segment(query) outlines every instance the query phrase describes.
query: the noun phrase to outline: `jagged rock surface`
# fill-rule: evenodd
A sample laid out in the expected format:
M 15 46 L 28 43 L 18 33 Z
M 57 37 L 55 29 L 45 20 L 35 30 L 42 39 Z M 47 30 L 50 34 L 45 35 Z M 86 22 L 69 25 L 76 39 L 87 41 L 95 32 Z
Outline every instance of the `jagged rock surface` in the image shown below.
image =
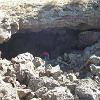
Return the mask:
M 78 73 L 72 72 L 67 72 L 63 73 L 60 68 L 60 65 L 52 66 L 51 64 L 47 64 L 47 62 L 38 57 L 38 60 L 36 56 L 35 58 L 29 53 L 22 53 L 24 54 L 20 54 L 16 57 L 11 59 L 14 59 L 10 61 L 0 58 L 0 82 L 0 98 L 4 99 L 5 100 L 29 100 L 67 100 L 65 99 L 70 100 L 79 99 L 79 100 L 83 99 L 88 100 L 99 100 L 100 98 L 100 70 L 96 69 L 100 67 L 97 66 L 99 59 L 100 61 L 99 57 L 95 56 L 91 56 L 87 61 L 87 62 L 91 62 L 93 63 L 85 67 L 82 68 L 84 68 L 84 72 L 89 73 L 89 69 L 88 71 L 87 68 L 90 68 L 91 72 L 90 71 L 91 75 L 87 74 L 87 76 L 85 73 L 85 77 L 88 77 L 88 79 L 79 79 L 78 77 Z M 76 58 L 72 59 L 75 60 L 75 59 Z M 95 73 L 95 77 L 94 75 Z
M 75 93 L 76 91 L 76 95 L 78 95 L 80 100 L 99 100 L 100 98 L 100 91 L 99 91 L 97 86 L 96 88 L 96 83 L 92 82 L 94 81 L 90 79 L 85 79 L 81 80 L 76 88 Z
M 34 1 L 30 0 L 21 0 L 23 1 L 17 0 L 18 1 L 12 0 L 8 0 L 6 1 L 0 1 L 0 15 L 2 15 L 0 19 L 0 23 L 2 24 L 0 28 L 2 30 L 6 29 L 6 31 L 2 32 L 1 36 L 0 34 L 1 41 L 0 43 L 4 43 L 3 42 L 8 40 L 11 36 L 11 34 L 13 34 L 20 29 L 30 29 L 33 31 L 38 31 L 49 28 L 60 27 L 69 27 L 69 28 L 82 30 L 87 29 L 98 29 L 100 28 L 100 24 L 98 23 L 100 19 L 100 7 L 99 5 L 100 1 L 98 0 L 92 1 L 94 0 L 80 0 L 82 1 L 74 0 L 62 0 L 39 0 L 38 2 L 35 0 Z M 3 29 L 2 27 L 3 25 Z M 9 33 L 8 31 L 9 29 Z
M 32 57 L 35 56 L 27 52 L 22 54 L 20 54 L 10 60 L 0 58 L 0 99 L 3 100 L 100 100 L 100 40 L 100 33 L 95 31 L 89 31 L 86 29 L 100 29 L 100 22 L 99 24 L 100 17 L 100 9 L 99 0 L 62 0 L 37 0 L 27 0 L 10 0 L 2 1 L 0 0 L 0 44 L 10 39 L 12 34 L 14 34 L 20 29 L 23 34 L 22 30 L 29 29 L 32 31 L 38 31 L 49 28 L 63 27 L 67 27 L 73 29 L 85 30 L 87 31 L 78 33 L 79 38 L 77 42 L 83 45 L 92 45 L 86 48 L 81 52 L 76 52 L 76 51 L 69 53 L 65 53 L 61 56 L 56 59 L 48 61 L 44 61 L 41 57 Z M 63 41 L 66 32 L 64 29 L 64 36 L 60 35 L 62 43 L 66 43 L 65 41 L 73 35 L 69 36 Z M 59 52 L 63 46 L 57 48 Z M 58 33 L 53 32 L 53 34 L 57 34 Z M 65 46 L 69 45 L 70 41 L 67 45 Z M 57 53 L 55 49 L 55 53 Z M 91 44 L 95 43 L 94 45 Z

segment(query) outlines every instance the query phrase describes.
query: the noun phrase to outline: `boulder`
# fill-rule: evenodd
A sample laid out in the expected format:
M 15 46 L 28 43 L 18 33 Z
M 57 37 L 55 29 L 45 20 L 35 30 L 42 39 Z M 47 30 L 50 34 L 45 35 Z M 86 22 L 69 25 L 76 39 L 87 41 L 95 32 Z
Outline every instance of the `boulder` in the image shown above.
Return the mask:
M 1 44 L 8 41 L 11 37 L 11 33 L 8 31 L 4 29 L 0 28 L 0 44 Z
M 17 89 L 17 91 L 19 98 L 23 98 L 31 92 L 31 90 L 27 89 Z
M 48 91 L 47 87 L 42 87 L 35 92 L 35 93 L 38 98 L 42 98 L 43 94 L 44 94 Z
M 56 67 L 52 67 L 50 64 L 45 67 L 45 72 L 47 76 L 51 76 L 55 79 L 57 79 L 62 73 L 62 72 L 59 65 L 55 66 Z
M 86 32 L 81 32 L 79 35 L 79 45 L 81 46 L 82 44 L 83 48 L 86 46 L 92 45 L 94 43 L 98 42 L 98 41 L 100 38 L 100 33 L 99 32 L 89 31 L 84 31 Z M 91 37 L 91 38 L 90 39 L 90 37 Z
M 44 86 L 45 83 L 44 83 L 43 79 L 39 78 L 31 78 L 29 81 L 28 88 L 32 90 L 33 91 L 35 91 Z
M 14 63 L 24 63 L 28 61 L 31 61 L 32 62 L 34 58 L 33 55 L 27 52 L 26 53 L 20 54 L 14 58 L 13 57 L 11 61 Z
M 38 78 L 39 77 L 39 73 L 37 73 L 33 71 L 31 71 L 27 69 L 21 69 L 17 71 L 16 74 L 16 79 L 21 83 L 25 85 L 28 85 L 29 84 L 29 80 L 32 78 L 36 78 L 37 77 Z M 23 67 L 25 67 L 24 65 Z M 22 66 L 21 65 L 21 67 L 22 67 Z
M 62 86 L 67 86 L 65 85 L 69 83 L 69 85 L 71 81 L 64 75 L 63 74 L 59 76 L 57 80 L 60 84 Z
M 75 92 L 77 96 L 78 94 L 79 99 L 82 100 L 99 100 L 100 98 L 100 91 L 98 87 L 97 86 L 96 82 L 92 81 L 94 80 L 88 79 L 84 79 L 80 80 L 78 85 L 76 87 Z
M 56 81 L 53 77 L 49 77 L 45 76 L 44 77 L 36 78 L 31 78 L 28 85 L 28 88 L 34 91 L 35 91 L 40 88 L 45 86 L 46 87 L 49 89 L 52 89 L 57 86 L 59 86 L 61 85 L 57 82 L 59 81 Z
M 0 11 L 0 16 L 1 14 L 0 19 L 0 44 L 1 44 L 8 41 L 11 37 L 11 28 L 10 24 L 8 20 L 8 16 L 10 16 L 8 14 L 1 10 Z
M 91 64 L 90 67 L 91 73 L 95 75 L 100 75 L 100 66 L 96 66 L 93 64 Z
M 0 59 L 0 75 L 11 76 L 12 77 L 15 73 L 13 66 L 13 64 L 11 63 L 12 62 L 5 59 Z
M 95 55 L 92 55 L 89 59 L 90 62 L 97 65 L 100 64 L 100 57 Z
M 33 100 L 35 99 L 35 95 L 36 96 L 34 92 L 32 92 L 28 93 L 25 97 L 24 96 L 25 100 Z M 33 98 L 34 98 L 34 99 L 33 99 Z
M 45 73 L 45 66 L 39 66 L 41 67 L 37 67 L 35 70 L 35 72 L 39 74 L 40 77 L 43 76 L 47 75 Z
M 70 61 L 70 66 L 76 67 L 82 64 L 82 60 L 83 62 L 81 51 L 80 53 L 76 52 L 77 53 L 70 53 L 68 54 Z
M 44 61 L 40 58 L 39 57 L 35 57 L 35 60 L 34 58 L 33 62 L 35 66 L 35 67 L 44 66 L 45 65 L 45 61 Z
M 25 84 L 26 86 L 28 83 L 30 78 L 33 77 L 38 77 L 39 76 L 38 73 L 36 75 L 34 71 L 34 66 L 32 62 L 28 61 L 30 62 L 26 62 L 25 64 L 21 63 L 19 63 L 15 64 L 17 63 L 13 64 L 13 66 L 15 71 L 16 77 L 16 79 L 20 82 Z
M 11 35 L 16 33 L 17 32 L 19 28 L 18 24 L 18 20 L 14 21 L 16 20 L 12 20 L 11 16 L 9 16 L 9 14 L 3 10 L 0 9 L 0 44 L 1 44 L 8 41 L 11 37 Z M 2 9 L 2 4 L 0 3 L 1 4 L 0 6 Z
M 85 48 L 84 51 L 84 60 L 86 60 L 90 58 L 92 55 L 92 59 L 93 58 L 97 57 L 95 56 L 99 57 L 100 55 L 100 41 L 98 41 L 98 42 L 91 46 Z
M 51 64 L 47 64 L 49 65 L 46 65 L 45 70 L 46 75 L 49 76 L 51 75 L 51 71 L 53 66 Z
M 70 92 L 70 90 L 65 87 L 59 86 L 61 87 L 56 87 L 53 89 L 48 91 L 48 92 L 44 94 L 43 93 L 42 100 L 74 100 L 73 96 Z
M 75 74 L 73 73 L 69 73 L 69 75 L 68 73 L 66 77 L 71 81 L 73 81 L 77 80 L 77 78 Z
M 38 74 L 34 74 L 34 69 L 35 67 L 32 61 L 33 61 L 34 57 L 29 53 L 22 53 L 24 54 L 20 54 L 14 58 L 11 59 L 13 60 L 11 60 L 13 64 L 13 67 L 15 71 L 16 77 L 18 81 L 25 84 L 26 85 L 27 85 L 31 76 L 34 77 Z
M 45 76 L 40 78 L 44 81 L 44 86 L 45 86 L 49 89 L 54 89 L 52 88 L 60 86 L 59 82 L 52 77 L 49 77 Z
M 2 81 L 0 83 L 0 99 L 4 100 L 2 99 L 7 100 L 19 100 L 19 98 L 17 94 L 17 91 L 15 87 L 13 87 L 11 83 L 6 83 Z

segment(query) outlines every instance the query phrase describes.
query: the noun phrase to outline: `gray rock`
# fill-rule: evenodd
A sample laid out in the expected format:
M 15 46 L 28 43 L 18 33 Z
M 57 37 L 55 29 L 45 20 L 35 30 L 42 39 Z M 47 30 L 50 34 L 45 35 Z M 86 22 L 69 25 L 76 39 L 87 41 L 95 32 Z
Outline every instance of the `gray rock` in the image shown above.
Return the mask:
M 15 87 L 13 87 L 11 83 L 6 83 L 2 81 L 0 83 L 0 99 L 5 100 L 19 100 L 19 98 L 17 94 L 17 91 Z
M 13 64 L 13 67 L 15 71 L 16 77 L 18 81 L 24 83 L 26 86 L 28 83 L 30 78 L 35 76 L 34 71 L 35 66 L 34 65 L 32 61 L 33 61 L 34 57 L 29 53 L 22 53 L 24 54 L 20 54 L 14 58 L 11 59 L 13 60 L 11 60 Z
M 0 28 L 0 44 L 4 43 L 2 42 L 7 42 L 11 37 L 11 33 L 4 29 Z
M 96 75 L 100 75 L 100 66 L 96 66 L 93 64 L 91 64 L 90 67 L 91 72 Z
M 31 93 L 31 90 L 29 89 L 17 89 L 17 91 L 19 98 L 23 98 L 30 93 Z
M 28 93 L 25 97 L 25 100 L 33 100 L 31 99 L 35 100 L 32 98 L 35 98 L 35 93 L 33 92 Z
M 5 14 L 5 12 L 0 10 L 0 16 L 1 14 L 0 19 L 0 44 L 1 44 L 8 41 L 11 37 L 11 27 L 9 22 L 8 21 L 8 16 L 6 12 Z
M 26 86 L 28 84 L 29 80 L 31 77 L 34 77 L 38 74 L 34 74 L 34 66 L 32 62 L 30 61 L 25 63 L 23 64 L 24 63 L 19 63 L 15 64 L 17 63 L 13 64 L 16 76 L 17 80 L 20 82 L 25 84 Z
M 11 63 L 12 62 L 5 59 L 0 59 L 0 75 L 11 76 L 12 77 L 15 73 L 15 69 L 14 71 L 13 64 Z
M 40 58 L 39 57 L 35 57 L 35 60 L 34 58 L 33 62 L 35 66 L 35 67 L 44 66 L 45 65 L 45 61 L 44 61 Z
M 96 43 L 93 45 L 84 49 L 84 60 L 86 60 L 90 58 L 92 54 L 95 58 L 95 56 L 100 56 L 100 41 L 97 43 Z M 94 54 L 95 54 L 95 55 L 94 56 Z
M 45 72 L 47 76 L 51 76 L 55 79 L 57 79 L 62 73 L 62 72 L 59 65 L 55 66 L 56 67 L 52 67 L 50 64 L 45 67 Z
M 61 70 L 59 65 L 58 65 L 54 67 L 52 67 L 51 72 L 52 77 L 55 79 L 57 79 L 63 72 Z
M 43 76 L 45 77 L 35 78 L 30 79 L 28 86 L 28 88 L 34 91 L 35 91 L 40 88 L 45 86 L 46 87 L 49 89 L 53 89 L 53 88 L 61 85 L 57 82 L 59 81 L 57 81 L 52 77 L 51 77 Z
M 41 77 L 41 76 L 45 76 L 46 75 L 45 72 L 45 66 L 39 66 L 41 67 L 37 67 L 35 70 L 36 73 Z
M 82 65 L 83 61 L 83 59 L 81 53 L 76 53 L 78 52 L 74 53 L 70 53 L 69 55 L 70 61 L 70 63 L 71 61 L 70 66 L 74 68 L 74 67 L 78 67 L 78 66 Z
M 53 65 L 50 64 L 46 65 L 45 70 L 46 76 L 50 76 L 51 74 L 52 66 Z
M 31 78 L 28 85 L 28 88 L 32 90 L 33 91 L 35 91 L 44 86 L 45 83 L 44 82 L 41 78 L 38 78 L 34 79 L 36 78 Z
M 11 61 L 14 63 L 24 63 L 28 61 L 31 61 L 31 63 L 34 59 L 33 55 L 27 52 L 26 53 L 20 54 L 14 58 L 13 57 Z
M 57 80 L 60 84 L 62 86 L 67 86 L 65 85 L 71 82 L 66 76 L 62 74 L 62 75 L 59 76 Z
M 47 87 L 42 87 L 35 92 L 35 93 L 38 98 L 42 98 L 43 93 L 44 94 L 48 91 Z
M 40 78 L 44 81 L 44 86 L 45 86 L 49 89 L 54 89 L 52 88 L 60 86 L 59 82 L 52 77 L 49 77 L 45 76 Z
M 100 57 L 96 56 L 97 55 L 92 55 L 89 59 L 90 62 L 97 65 L 98 64 L 100 64 Z
M 79 35 L 79 41 L 80 45 L 82 45 L 84 46 L 82 47 L 91 45 L 96 42 L 100 39 L 100 36 L 98 36 L 100 33 L 99 32 L 89 31 L 84 31 L 86 32 L 81 32 Z M 91 38 L 90 39 L 90 37 L 91 37 Z
M 31 98 L 33 99 L 29 99 L 32 100 L 41 100 L 41 98 Z
M 55 87 L 54 89 L 50 90 L 46 93 L 43 95 L 42 100 L 74 100 L 73 96 L 70 92 L 69 89 L 65 88 L 67 87 L 63 87 L 59 86 L 61 87 Z
M 99 100 L 100 98 L 100 91 L 97 87 L 96 81 L 95 83 L 93 80 L 89 79 L 83 79 L 81 80 L 80 81 L 75 90 L 76 95 L 78 95 L 79 99 L 82 100 Z
M 74 81 L 78 79 L 77 78 L 74 73 L 69 73 L 68 75 L 67 73 L 67 77 L 70 81 Z

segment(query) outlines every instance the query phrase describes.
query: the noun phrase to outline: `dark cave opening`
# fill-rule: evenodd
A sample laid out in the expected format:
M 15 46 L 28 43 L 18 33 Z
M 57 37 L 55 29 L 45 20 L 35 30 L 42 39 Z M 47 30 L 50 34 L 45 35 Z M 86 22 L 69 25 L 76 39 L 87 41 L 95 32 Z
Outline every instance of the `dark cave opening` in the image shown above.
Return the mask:
M 20 30 L 15 34 L 12 35 L 11 39 L 7 42 L 0 45 L 0 48 L 2 52 L 2 58 L 11 59 L 13 57 L 17 56 L 19 54 L 23 53 L 28 52 L 32 54 L 34 55 L 32 56 L 40 56 L 41 58 L 41 53 L 45 51 L 47 51 L 50 55 L 50 59 L 53 59 L 59 56 L 64 54 L 66 52 L 71 52 L 75 50 L 79 50 L 79 51 L 84 49 L 84 46 L 80 45 L 79 42 L 79 35 L 80 31 L 78 30 L 76 30 L 68 29 L 64 27 L 65 28 L 55 28 L 43 30 L 39 32 L 33 32 L 29 29 L 24 30 Z

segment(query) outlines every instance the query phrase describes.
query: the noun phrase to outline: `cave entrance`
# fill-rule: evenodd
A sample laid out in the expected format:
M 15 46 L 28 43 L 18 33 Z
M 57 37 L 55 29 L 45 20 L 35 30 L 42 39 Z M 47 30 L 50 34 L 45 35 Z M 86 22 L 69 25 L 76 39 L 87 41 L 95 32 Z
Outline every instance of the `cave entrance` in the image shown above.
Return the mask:
M 13 34 L 11 38 L 8 42 L 1 45 L 0 44 L 0 48 L 2 52 L 2 57 L 4 58 L 11 59 L 13 57 L 17 56 L 19 54 L 23 53 L 28 52 L 34 55 L 35 56 L 41 56 L 41 53 L 45 51 L 46 51 L 50 54 L 50 58 L 52 59 L 58 57 L 58 56 L 63 54 L 65 52 L 69 52 L 74 48 L 77 46 L 78 40 L 77 42 L 78 38 L 78 33 L 77 35 L 78 31 L 76 30 L 68 29 L 64 27 L 65 28 L 55 28 L 43 30 L 39 32 L 32 32 L 32 31 L 28 29 L 24 30 L 20 30 L 15 34 Z

